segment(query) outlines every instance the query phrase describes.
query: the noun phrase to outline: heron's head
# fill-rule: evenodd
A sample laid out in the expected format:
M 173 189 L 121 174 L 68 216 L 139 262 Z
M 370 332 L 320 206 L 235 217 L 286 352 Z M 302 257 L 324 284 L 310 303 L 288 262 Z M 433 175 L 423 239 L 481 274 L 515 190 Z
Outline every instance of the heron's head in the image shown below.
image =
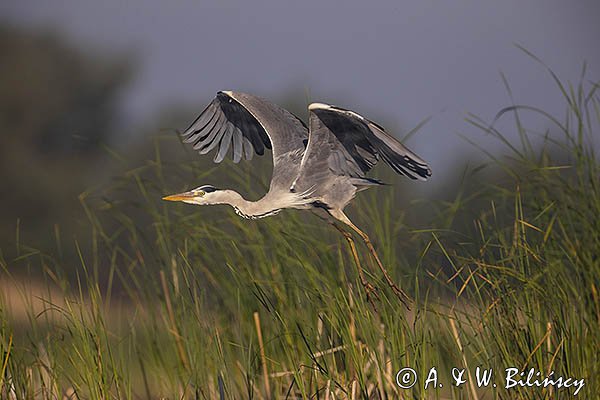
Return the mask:
M 228 190 L 220 190 L 210 185 L 202 185 L 190 191 L 163 197 L 163 200 L 174 201 L 180 201 L 191 204 L 200 205 L 220 204 L 226 202 L 228 196 L 227 194 Z

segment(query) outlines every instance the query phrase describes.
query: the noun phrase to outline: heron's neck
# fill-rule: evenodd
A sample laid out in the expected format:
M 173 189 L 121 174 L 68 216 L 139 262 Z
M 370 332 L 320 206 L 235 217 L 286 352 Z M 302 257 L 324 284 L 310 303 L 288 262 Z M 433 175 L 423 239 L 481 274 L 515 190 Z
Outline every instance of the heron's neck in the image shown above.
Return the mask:
M 230 204 L 234 209 L 238 215 L 248 219 L 258 219 L 277 214 L 282 209 L 288 205 L 283 205 L 275 199 L 271 198 L 268 194 L 264 197 L 257 201 L 249 201 L 245 199 L 238 193 L 234 191 L 229 191 L 229 198 L 226 204 Z M 275 203 L 280 207 L 273 207 Z

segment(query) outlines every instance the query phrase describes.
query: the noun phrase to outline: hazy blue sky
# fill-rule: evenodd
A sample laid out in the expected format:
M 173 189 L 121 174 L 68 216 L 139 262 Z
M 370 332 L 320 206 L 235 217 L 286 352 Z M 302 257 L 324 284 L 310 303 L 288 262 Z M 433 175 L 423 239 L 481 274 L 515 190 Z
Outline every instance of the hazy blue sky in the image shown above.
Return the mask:
M 293 87 L 303 96 L 309 92 L 310 101 L 335 101 L 338 105 L 354 109 L 374 119 L 384 120 L 389 128 L 410 129 L 426 116 L 434 115 L 433 121 L 409 144 L 434 166 L 434 172 L 453 157 L 464 143 L 455 133 L 469 130 L 463 119 L 468 110 L 489 119 L 509 101 L 499 76 L 500 69 L 510 78 L 517 102 L 544 107 L 552 111 L 562 110 L 559 95 L 544 70 L 515 47 L 513 43 L 519 43 L 538 55 L 562 77 L 577 81 L 584 59 L 589 62 L 589 77 L 597 79 L 600 66 L 600 1 L 516 0 L 493 1 L 425 0 L 416 1 L 344 2 L 311 1 L 293 2 L 259 1 L 132 1 L 114 0 L 92 1 L 12 1 L 2 2 L 0 13 L 3 18 L 24 26 L 57 29 L 81 46 L 136 52 L 140 61 L 139 75 L 125 94 L 123 105 L 126 115 L 133 121 L 145 121 L 162 106 L 173 102 L 197 104 L 199 112 L 216 91 L 223 89 L 243 90 L 272 98 Z

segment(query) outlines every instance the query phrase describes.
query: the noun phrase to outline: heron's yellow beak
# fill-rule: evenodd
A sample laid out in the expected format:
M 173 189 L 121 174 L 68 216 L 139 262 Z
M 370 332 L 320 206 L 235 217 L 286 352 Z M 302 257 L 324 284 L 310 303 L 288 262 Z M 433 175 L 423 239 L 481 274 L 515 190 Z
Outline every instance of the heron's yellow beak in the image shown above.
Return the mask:
M 183 201 L 194 197 L 194 194 L 191 192 L 184 192 L 186 193 L 182 193 L 170 195 L 162 198 L 163 200 L 172 201 Z

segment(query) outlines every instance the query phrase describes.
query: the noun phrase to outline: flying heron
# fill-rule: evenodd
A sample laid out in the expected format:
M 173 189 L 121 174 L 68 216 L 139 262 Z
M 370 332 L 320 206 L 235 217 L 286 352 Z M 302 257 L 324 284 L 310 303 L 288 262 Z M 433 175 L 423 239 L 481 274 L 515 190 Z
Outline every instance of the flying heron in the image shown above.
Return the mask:
M 182 135 L 184 141 L 204 155 L 216 149 L 214 162 L 221 163 L 231 146 L 234 164 L 243 158 L 250 160 L 254 154 L 263 155 L 266 148 L 272 150 L 273 172 L 268 192 L 259 201 L 248 201 L 235 191 L 204 185 L 187 192 L 166 196 L 163 200 L 178 201 L 198 205 L 228 204 L 243 218 L 256 219 L 274 215 L 286 208 L 308 209 L 335 226 L 347 239 L 368 299 L 375 289 L 366 279 L 360 263 L 352 236 L 339 222 L 351 228 L 362 238 L 384 276 L 387 283 L 406 306 L 409 298 L 393 281 L 382 263 L 367 234 L 353 224 L 343 210 L 358 192 L 383 183 L 364 175 L 381 159 L 396 172 L 412 179 L 426 180 L 432 173 L 427 163 L 391 136 L 379 125 L 353 111 L 316 102 L 309 105 L 309 126 L 287 110 L 257 96 L 234 91 L 220 91 L 214 99 Z

